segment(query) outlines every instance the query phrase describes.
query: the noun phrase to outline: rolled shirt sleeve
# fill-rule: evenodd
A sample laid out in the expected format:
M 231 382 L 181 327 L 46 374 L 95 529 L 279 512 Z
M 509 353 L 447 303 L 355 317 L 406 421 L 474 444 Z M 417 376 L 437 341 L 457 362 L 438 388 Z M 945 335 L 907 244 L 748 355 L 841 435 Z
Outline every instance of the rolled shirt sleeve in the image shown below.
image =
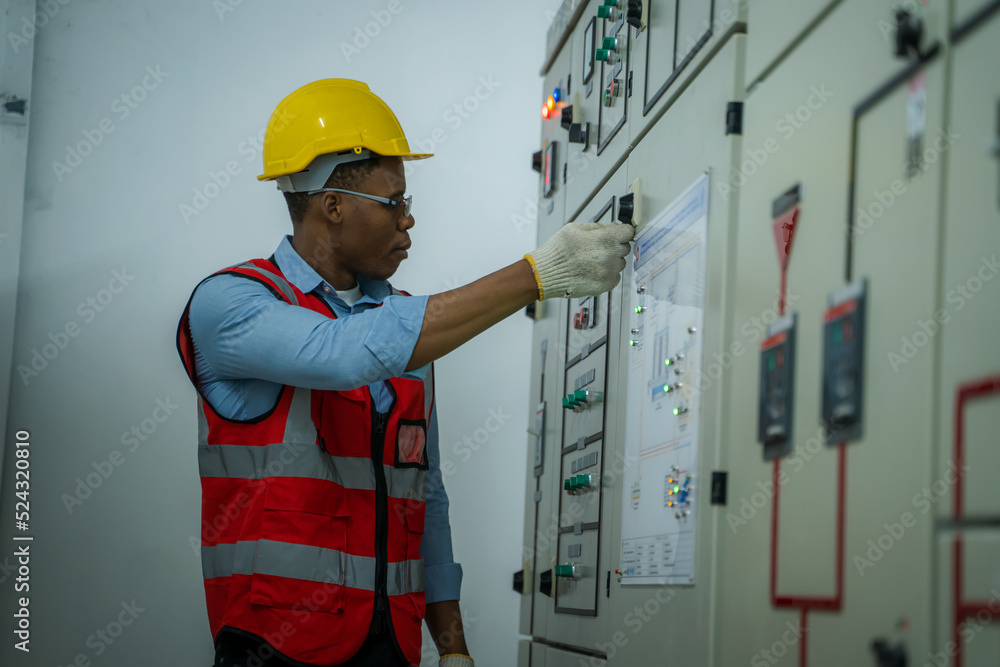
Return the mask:
M 263 284 L 237 276 L 222 274 L 203 281 L 192 298 L 189 320 L 192 334 L 203 357 L 220 379 L 260 379 L 279 384 L 322 390 L 349 390 L 375 382 L 403 375 L 420 334 L 428 296 L 387 296 L 382 306 L 337 319 L 278 300 Z

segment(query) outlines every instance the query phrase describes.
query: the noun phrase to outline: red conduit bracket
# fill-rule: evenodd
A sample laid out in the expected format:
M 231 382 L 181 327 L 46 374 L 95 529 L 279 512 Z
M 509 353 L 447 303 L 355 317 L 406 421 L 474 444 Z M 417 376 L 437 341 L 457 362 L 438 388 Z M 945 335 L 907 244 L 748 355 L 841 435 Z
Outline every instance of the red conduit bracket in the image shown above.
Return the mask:
M 954 537 L 952 571 L 952 595 L 953 617 L 952 640 L 955 646 L 954 667 L 962 667 L 963 663 L 962 641 L 960 635 L 960 626 L 967 619 L 976 615 L 981 611 L 988 609 L 991 621 L 995 622 L 999 621 L 988 607 L 988 601 L 963 601 L 964 572 L 964 548 L 961 531 Z M 965 406 L 968 401 L 1000 393 L 1000 375 L 994 375 L 963 383 L 956 388 L 953 431 L 954 435 L 953 450 L 953 464 L 960 473 L 964 462 Z M 958 474 L 953 496 L 952 518 L 957 522 L 961 520 L 964 512 L 964 475 Z

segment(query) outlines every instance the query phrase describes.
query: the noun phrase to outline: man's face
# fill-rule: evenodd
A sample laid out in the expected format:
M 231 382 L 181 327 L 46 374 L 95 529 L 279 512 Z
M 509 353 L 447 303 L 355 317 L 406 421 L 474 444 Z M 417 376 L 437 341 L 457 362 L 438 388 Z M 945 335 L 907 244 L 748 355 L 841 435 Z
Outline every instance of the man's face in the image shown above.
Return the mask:
M 338 251 L 343 268 L 380 280 L 386 280 L 394 274 L 407 254 L 406 250 L 411 244 L 408 231 L 415 223 L 413 216 L 404 216 L 404 204 L 396 207 L 358 196 L 343 194 L 344 216 L 341 234 L 341 245 Z M 353 189 L 357 192 L 402 201 L 406 186 L 403 162 L 399 157 L 383 157 L 373 172 L 359 181 Z

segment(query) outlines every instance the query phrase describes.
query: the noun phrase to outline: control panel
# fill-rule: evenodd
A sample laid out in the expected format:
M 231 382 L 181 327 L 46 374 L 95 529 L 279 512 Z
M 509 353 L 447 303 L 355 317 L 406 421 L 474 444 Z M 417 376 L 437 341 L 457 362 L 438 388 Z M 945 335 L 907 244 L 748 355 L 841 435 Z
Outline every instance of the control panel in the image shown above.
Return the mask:
M 829 308 L 824 315 L 824 325 L 822 417 L 826 443 L 833 444 L 859 439 L 862 435 L 865 322 L 865 307 L 867 292 L 867 280 L 859 280 L 830 295 L 828 299 Z
M 770 460 L 784 456 L 792 451 L 793 443 L 792 437 L 794 398 L 796 312 L 781 318 L 768 328 L 768 337 L 761 343 L 758 425 L 758 439 L 764 446 L 764 460 Z

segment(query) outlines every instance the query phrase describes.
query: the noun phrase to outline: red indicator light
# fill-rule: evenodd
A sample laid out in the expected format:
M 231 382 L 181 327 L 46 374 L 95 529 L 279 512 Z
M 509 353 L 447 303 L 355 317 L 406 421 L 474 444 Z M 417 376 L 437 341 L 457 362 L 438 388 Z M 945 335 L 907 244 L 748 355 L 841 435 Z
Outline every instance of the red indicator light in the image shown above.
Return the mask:
M 548 119 L 550 116 L 550 110 L 548 106 L 544 105 L 542 109 L 542 115 L 543 119 Z

